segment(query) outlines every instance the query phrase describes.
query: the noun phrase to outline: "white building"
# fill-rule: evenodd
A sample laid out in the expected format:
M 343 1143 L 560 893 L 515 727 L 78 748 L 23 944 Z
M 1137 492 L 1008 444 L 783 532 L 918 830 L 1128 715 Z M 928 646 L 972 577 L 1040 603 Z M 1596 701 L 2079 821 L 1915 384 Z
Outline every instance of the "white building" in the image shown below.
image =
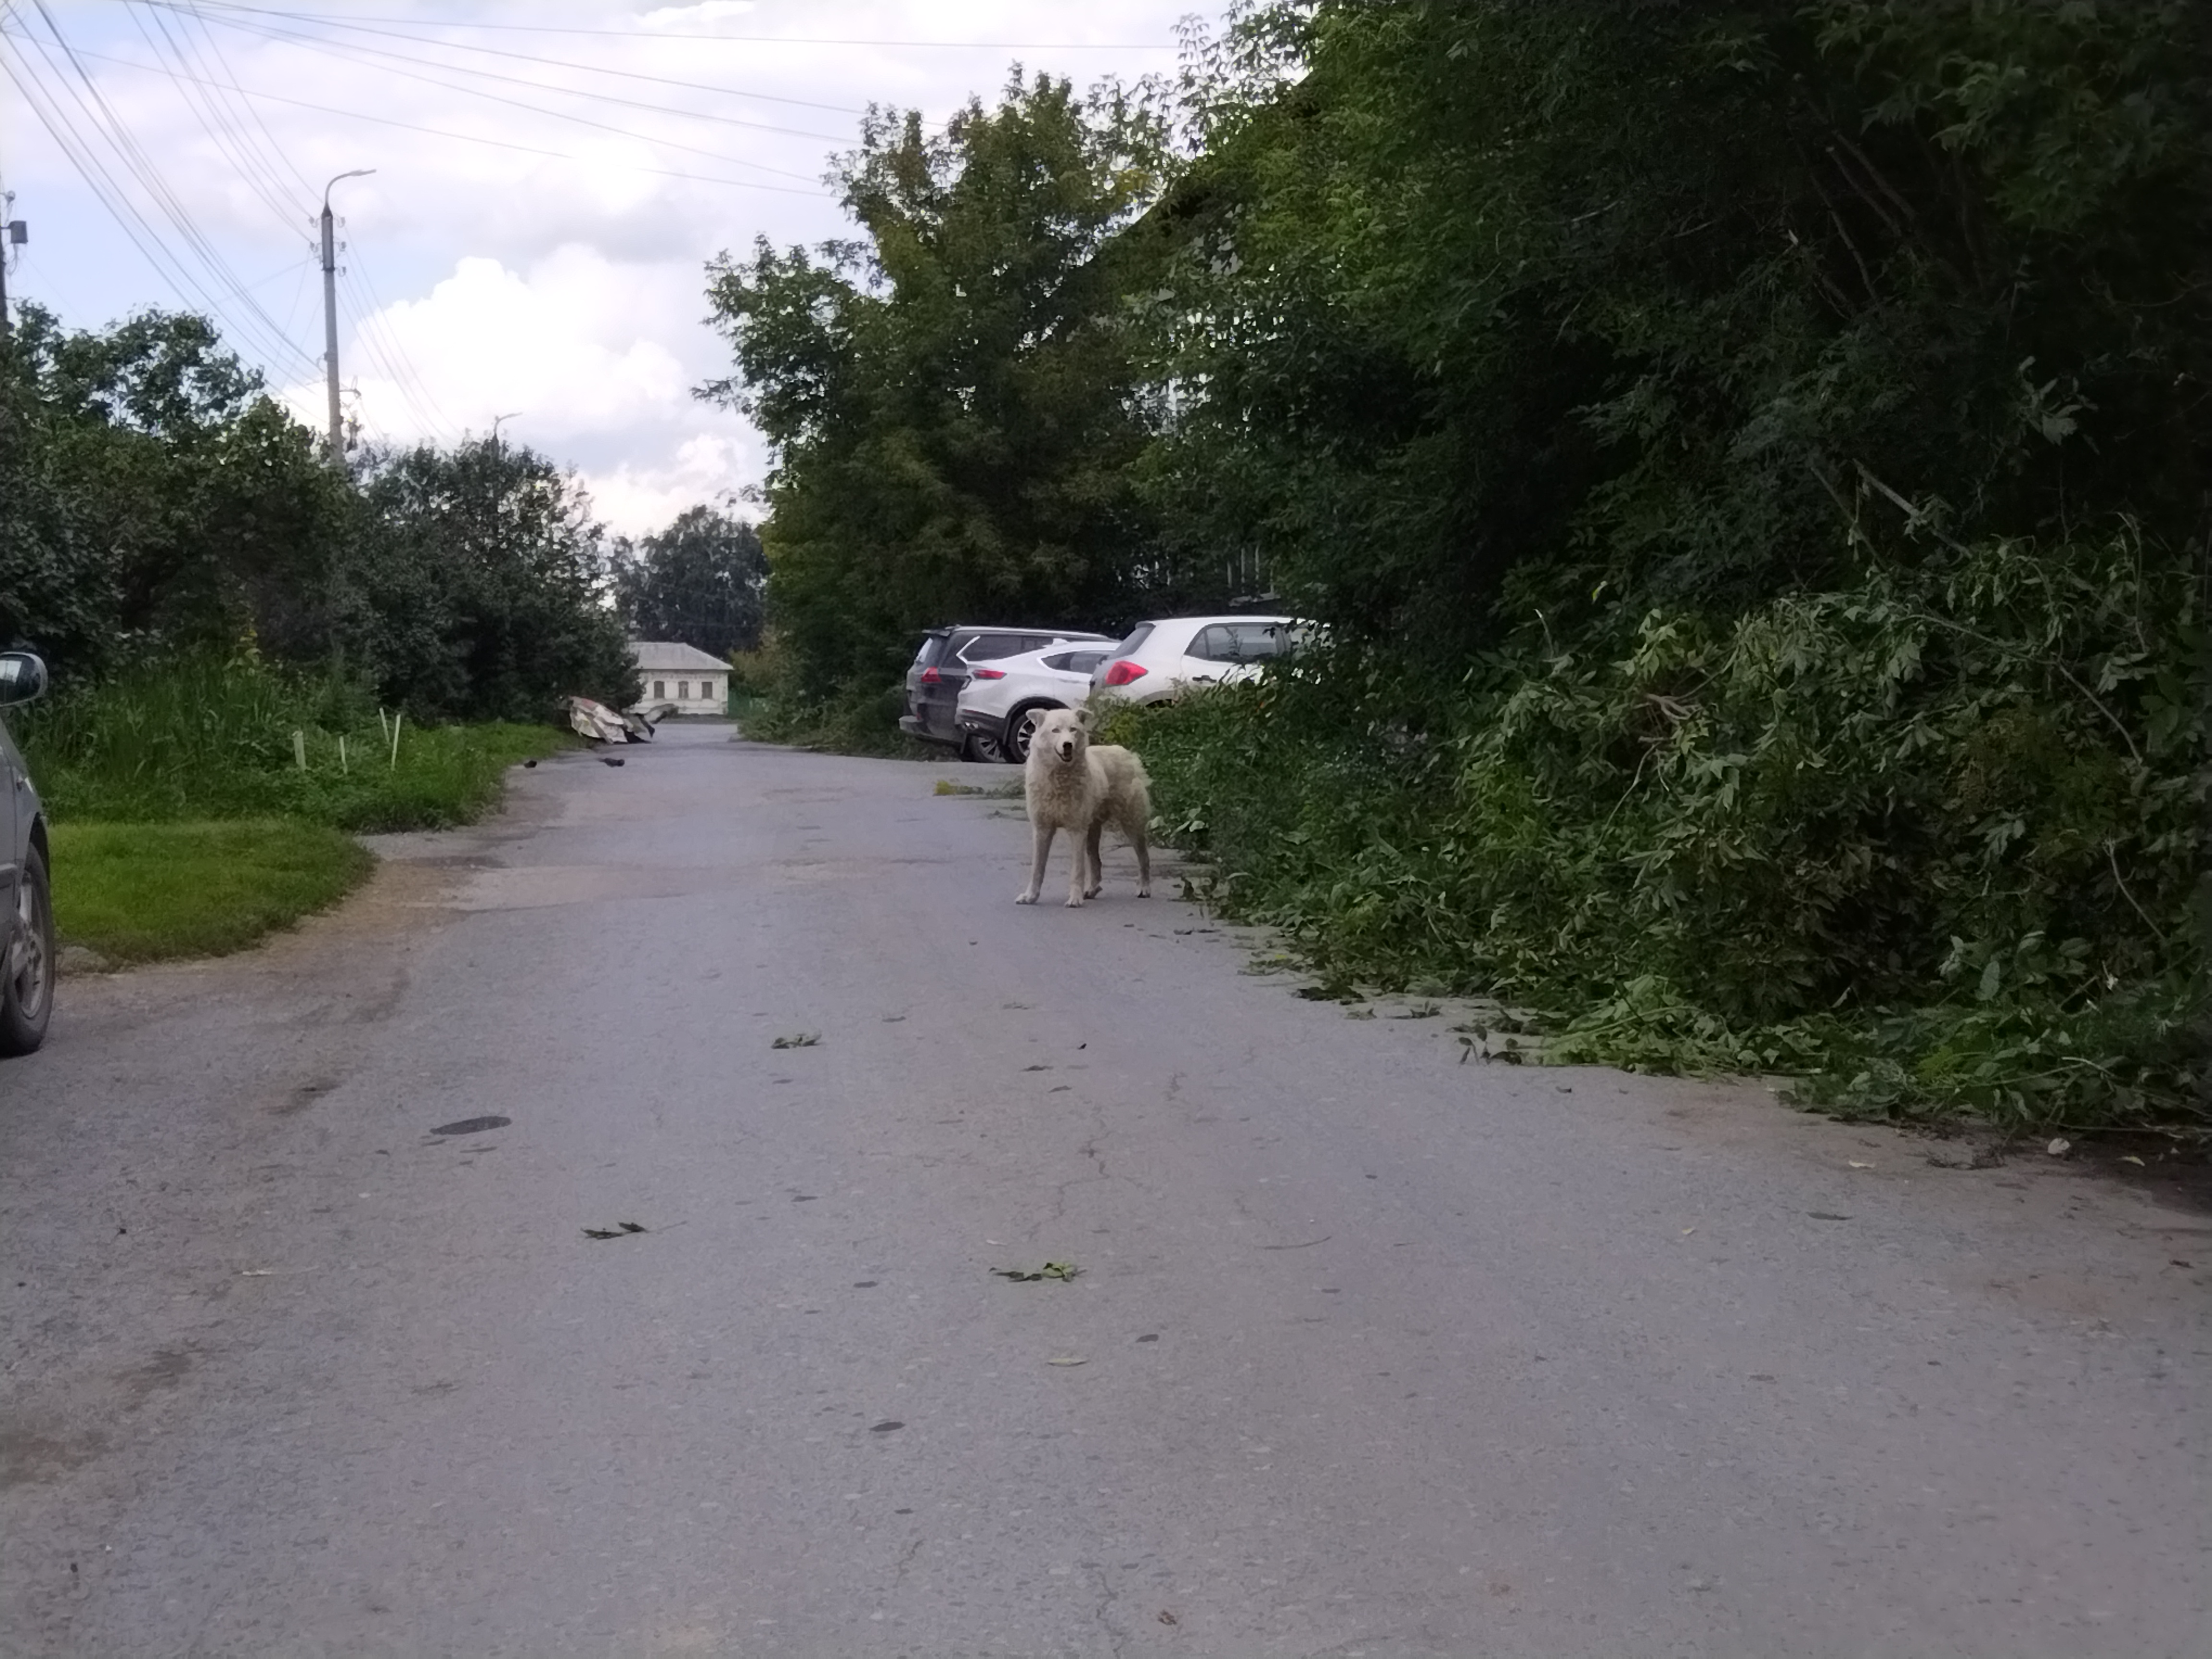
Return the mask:
M 729 664 L 686 644 L 664 641 L 632 641 L 629 647 L 645 686 L 641 707 L 672 702 L 681 714 L 722 715 L 726 714 Z

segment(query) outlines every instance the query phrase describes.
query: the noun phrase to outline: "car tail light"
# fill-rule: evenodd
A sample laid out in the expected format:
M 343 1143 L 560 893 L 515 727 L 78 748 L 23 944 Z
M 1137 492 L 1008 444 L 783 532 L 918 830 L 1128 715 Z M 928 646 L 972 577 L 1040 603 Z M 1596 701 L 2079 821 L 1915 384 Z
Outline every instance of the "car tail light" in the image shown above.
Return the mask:
M 925 669 L 921 674 L 920 683 L 926 685 L 933 685 L 941 684 L 941 677 L 937 667 L 933 665 Z
M 1109 668 L 1103 680 L 1103 686 L 1110 688 L 1124 686 L 1145 676 L 1147 672 L 1144 667 L 1127 659 L 1116 659 Z
M 1006 678 L 1006 671 L 983 667 L 976 667 L 970 670 L 970 678 L 984 680 L 995 680 Z

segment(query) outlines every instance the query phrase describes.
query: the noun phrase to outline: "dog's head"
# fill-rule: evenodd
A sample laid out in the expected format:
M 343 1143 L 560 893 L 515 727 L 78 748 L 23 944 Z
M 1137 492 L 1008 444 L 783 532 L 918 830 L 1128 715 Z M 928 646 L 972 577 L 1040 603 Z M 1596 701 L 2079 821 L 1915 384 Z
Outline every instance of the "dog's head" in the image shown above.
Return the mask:
M 1089 745 L 1091 715 L 1087 708 L 1059 708 L 1048 711 L 1033 728 L 1031 752 L 1057 764 L 1080 763 Z

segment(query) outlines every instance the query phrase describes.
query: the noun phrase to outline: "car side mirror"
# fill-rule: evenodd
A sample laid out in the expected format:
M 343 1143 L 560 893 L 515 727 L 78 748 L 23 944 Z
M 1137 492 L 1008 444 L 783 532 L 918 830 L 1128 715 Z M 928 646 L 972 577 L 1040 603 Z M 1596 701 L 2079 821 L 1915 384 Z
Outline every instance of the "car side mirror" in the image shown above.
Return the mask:
M 47 671 L 42 659 L 33 653 L 21 652 L 0 653 L 0 707 L 28 702 L 45 694 L 48 683 Z

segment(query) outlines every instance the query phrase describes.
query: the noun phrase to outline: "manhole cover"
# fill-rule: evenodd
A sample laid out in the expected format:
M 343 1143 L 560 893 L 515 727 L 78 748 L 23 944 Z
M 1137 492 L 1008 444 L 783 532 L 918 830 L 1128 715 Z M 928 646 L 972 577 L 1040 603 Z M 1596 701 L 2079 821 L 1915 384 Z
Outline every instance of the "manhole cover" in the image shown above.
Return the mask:
M 444 1136 L 465 1136 L 509 1127 L 513 1121 L 506 1116 L 487 1115 L 463 1120 L 434 1127 L 430 1133 Z

